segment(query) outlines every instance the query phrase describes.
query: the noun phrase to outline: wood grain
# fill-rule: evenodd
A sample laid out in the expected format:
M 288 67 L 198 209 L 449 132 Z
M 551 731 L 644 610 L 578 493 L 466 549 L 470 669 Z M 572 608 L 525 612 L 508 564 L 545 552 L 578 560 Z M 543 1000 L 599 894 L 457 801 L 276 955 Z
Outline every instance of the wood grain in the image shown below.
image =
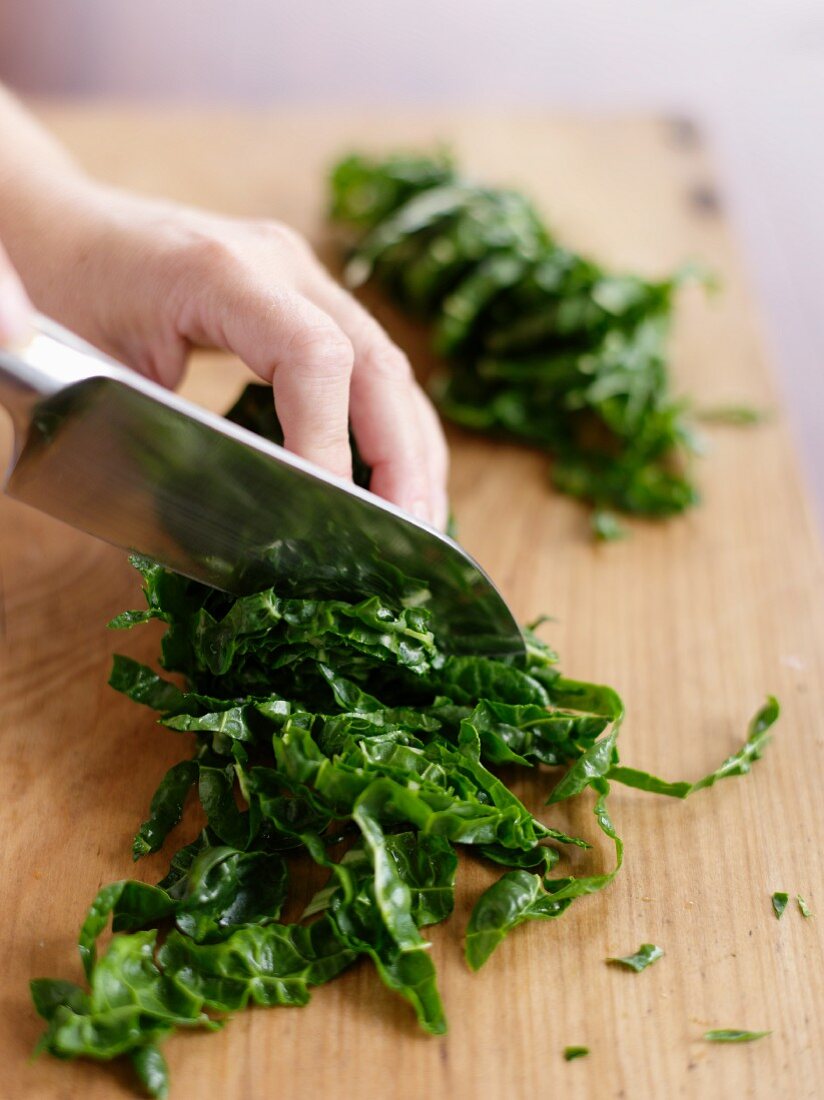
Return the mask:
M 526 450 L 452 432 L 452 492 L 463 540 L 501 583 L 520 617 L 557 616 L 545 629 L 570 674 L 615 684 L 629 707 L 622 739 L 624 760 L 672 778 L 698 777 L 739 745 L 749 716 L 769 690 L 779 695 L 785 710 L 772 748 L 748 778 L 727 782 L 685 804 L 616 790 L 612 812 L 628 846 L 627 867 L 608 891 L 580 902 L 558 923 L 523 927 L 475 977 L 461 963 L 460 930 L 485 874 L 473 864 L 463 866 L 457 915 L 431 936 L 452 1030 L 437 1041 L 418 1033 L 406 1005 L 386 992 L 365 964 L 318 991 L 307 1010 L 250 1010 L 217 1036 L 183 1036 L 167 1044 L 175 1097 L 368 1100 L 390 1094 L 402 1098 L 583 1096 L 618 1098 L 819 1096 L 824 1075 L 822 922 L 824 563 L 788 432 L 780 414 L 755 431 L 715 430 L 698 471 L 705 503 L 688 517 L 663 525 L 638 523 L 625 543 L 599 548 L 587 541 L 585 512 L 548 490 L 545 460 Z M 684 295 L 675 345 L 677 383 L 707 404 L 739 400 L 777 406 L 756 316 L 718 203 L 704 201 L 713 177 L 700 143 L 664 121 L 491 115 L 177 114 L 51 109 L 44 116 L 91 169 L 115 182 L 240 214 L 277 216 L 301 228 L 330 256 L 322 193 L 325 165 L 341 150 L 450 142 L 472 173 L 529 190 L 567 241 L 615 263 L 658 273 L 694 255 L 722 273 L 724 293 L 707 304 L 697 292 Z M 2 1096 L 111 1098 L 130 1095 L 128 1075 L 95 1066 L 27 1060 L 40 1028 L 25 991 L 31 975 L 80 976 L 74 941 L 85 907 L 101 883 L 130 874 L 129 841 L 161 773 L 180 753 L 176 738 L 105 686 L 114 649 L 151 660 L 158 635 L 110 636 L 103 625 L 117 611 L 138 601 L 138 585 L 120 554 L 3 498 L 0 502 L 3 796 L 0 808 L 4 917 L 0 931 Z M 203 356 L 186 381 L 186 393 L 216 409 L 225 407 L 244 376 L 241 367 Z M 661 944 L 667 956 L 642 976 L 604 966 L 605 956 L 633 951 L 643 940 Z M 700 1038 L 709 1027 L 771 1028 L 772 1036 L 750 1047 L 713 1047 Z M 425 335 L 382 305 L 380 315 L 422 369 L 429 363 Z M 805 922 L 792 906 L 778 923 L 769 896 L 779 888 L 806 896 L 817 916 Z M 591 1047 L 590 1058 L 566 1064 L 561 1049 L 580 1042 Z M 598 846 L 575 866 L 601 867 L 610 854 Z M 536 806 L 549 778 L 519 788 Z M 160 855 L 137 870 L 149 880 L 163 869 Z M 578 810 L 571 824 L 592 833 L 587 811 Z

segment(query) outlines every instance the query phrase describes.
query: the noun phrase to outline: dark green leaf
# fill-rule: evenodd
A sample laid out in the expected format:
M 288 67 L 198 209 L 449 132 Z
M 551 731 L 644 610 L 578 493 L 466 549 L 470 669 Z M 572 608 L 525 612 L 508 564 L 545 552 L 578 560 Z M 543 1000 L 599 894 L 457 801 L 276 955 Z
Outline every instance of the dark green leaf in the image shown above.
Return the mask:
M 133 857 L 136 861 L 142 856 L 159 849 L 172 829 L 178 824 L 182 816 L 184 801 L 189 791 L 197 781 L 199 772 L 198 765 L 193 759 L 176 763 L 168 770 L 151 801 L 150 816 L 140 827 L 133 841 Z
M 333 170 L 332 216 L 354 229 L 355 245 L 344 273 L 352 286 L 374 277 L 410 312 L 433 321 L 434 345 L 444 359 L 432 390 L 446 416 L 467 427 L 530 442 L 553 454 L 552 480 L 559 489 L 596 505 L 595 537 L 614 538 L 620 533 L 612 511 L 662 516 L 681 513 L 699 499 L 687 466 L 695 442 L 687 404 L 673 399 L 670 392 L 668 340 L 677 288 L 688 279 L 709 280 L 686 268 L 657 283 L 632 274 L 610 272 L 556 242 L 529 201 L 515 192 L 478 186 L 441 159 L 410 156 L 375 160 L 350 155 Z M 740 423 L 752 419 L 747 409 L 721 409 L 722 416 Z
M 543 890 L 541 876 L 518 870 L 508 872 L 484 892 L 474 907 L 467 927 L 465 949 L 467 962 L 473 970 L 479 969 L 509 932 L 524 921 L 553 919 L 561 915 L 571 903 L 571 898 L 557 900 Z
M 139 1080 L 147 1095 L 158 1100 L 166 1100 L 169 1093 L 169 1072 L 165 1059 L 159 1048 L 153 1044 L 148 1044 L 135 1050 L 130 1056 L 133 1068 Z
M 769 696 L 767 702 L 755 715 L 750 723 L 747 739 L 741 749 L 730 757 L 718 768 L 694 783 L 684 782 L 668 782 L 645 772 L 619 765 L 612 766 L 607 774 L 609 779 L 637 789 L 678 798 L 685 798 L 696 791 L 713 786 L 720 779 L 748 773 L 753 763 L 761 758 L 770 740 L 768 731 L 780 715 L 780 707 L 775 697 Z
M 189 870 L 168 892 L 176 900 L 175 917 L 177 927 L 197 942 L 223 939 L 238 928 L 271 922 L 279 916 L 287 896 L 287 871 L 281 855 L 261 851 L 243 852 L 226 847 L 208 847 L 196 856 Z
M 61 1006 L 65 1007 L 78 1014 L 82 1014 L 88 1011 L 88 996 L 80 987 L 73 983 L 65 981 L 50 979 L 35 979 L 30 982 L 30 990 L 35 1008 L 39 1015 L 49 1022 Z
M 588 1047 L 584 1046 L 569 1046 L 564 1049 L 564 1059 L 568 1062 L 589 1055 L 590 1051 Z
M 96 945 L 97 940 L 107 926 L 110 914 L 117 913 L 120 929 L 144 928 L 167 917 L 173 912 L 174 904 L 165 891 L 147 884 L 130 880 L 123 880 L 104 887 L 99 892 L 88 911 L 79 935 L 79 951 L 87 978 L 91 978 L 98 968 Z
M 184 694 L 180 689 L 170 682 L 162 678 L 151 669 L 130 658 L 118 654 L 114 655 L 109 684 L 116 690 L 125 694 L 131 699 L 164 713 L 173 711 L 183 702 Z
M 789 900 L 789 895 L 785 892 L 775 892 L 772 896 L 772 905 L 776 918 L 780 919 L 783 915 Z
M 238 929 L 220 943 L 199 944 L 178 932 L 171 932 L 157 956 L 165 974 L 192 998 L 217 1011 L 238 1011 L 250 1001 L 259 1005 L 302 1005 L 309 1001 L 309 987 L 328 981 L 352 962 L 356 954 L 342 944 L 329 920 L 323 918 L 309 926 L 272 924 Z
M 624 850 L 606 808 L 610 776 L 654 789 L 675 787 L 618 765 L 616 743 L 624 706 L 611 688 L 562 677 L 553 651 L 527 629 L 525 661 L 518 667 L 480 655 L 456 657 L 442 651 L 419 583 L 410 578 L 388 588 L 404 597 L 287 598 L 266 587 L 238 599 L 138 559 L 149 611 L 124 616 L 120 626 L 155 618 L 165 623 L 161 666 L 184 676 L 182 689 L 137 662 L 116 658 L 111 682 L 128 696 L 159 711 L 163 724 L 195 741 L 193 756 L 173 766 L 161 783 L 136 842 L 136 852 L 155 851 L 181 817 L 191 787 L 207 826 L 173 855 L 159 886 L 124 880 L 101 889 L 80 931 L 79 946 L 90 989 L 43 978 L 32 984 L 32 998 L 47 1027 L 40 1046 L 60 1057 L 129 1058 L 145 1091 L 163 1096 L 168 1075 L 157 1045 L 178 1027 L 218 1027 L 205 1012 L 233 1012 L 249 1004 L 305 1005 L 312 986 L 330 980 L 359 956 L 367 957 L 386 986 L 410 1002 L 424 1031 L 441 1035 L 447 1027 L 432 958 L 421 930 L 452 913 L 459 843 L 501 867 L 502 877 L 478 899 L 467 929 L 466 959 L 478 968 L 512 928 L 526 921 L 554 919 L 578 898 L 607 887 L 620 868 Z M 615 846 L 615 864 L 606 871 L 550 878 L 563 846 L 589 847 L 586 841 L 537 820 L 506 782 L 510 763 L 521 769 L 561 764 L 568 768 L 551 795 L 551 804 L 593 792 L 596 823 Z M 599 280 L 559 315 L 570 333 L 600 313 L 624 317 L 648 291 L 632 282 Z M 289 887 L 283 853 L 299 878 L 310 860 L 330 876 L 296 924 L 279 924 Z M 762 750 L 778 707 L 772 700 L 755 718 L 745 747 L 697 787 L 746 770 Z M 591 279 L 591 270 L 573 257 L 553 264 L 530 260 L 536 297 L 566 278 Z M 428 231 L 422 230 L 416 287 L 425 301 L 429 278 L 446 278 L 449 261 L 428 252 Z M 246 421 L 265 428 L 272 395 L 262 387 L 242 397 Z M 441 243 L 474 235 L 463 206 L 453 222 L 436 227 Z M 506 316 L 511 301 L 499 286 L 500 328 L 510 342 L 527 334 Z M 297 564 L 311 548 L 292 545 L 272 549 Z M 113 938 L 99 959 L 98 941 L 111 917 Z M 472 340 L 481 318 L 465 317 Z M 474 194 L 472 210 L 486 211 L 485 201 Z M 501 239 L 500 256 L 512 245 Z
M 553 789 L 547 800 L 547 804 L 554 804 L 576 796 L 592 784 L 593 780 L 601 778 L 609 773 L 616 757 L 616 748 L 617 730 L 613 729 L 610 733 L 581 754 L 562 779 Z
M 664 951 L 656 945 L 645 943 L 640 946 L 637 952 L 632 955 L 621 957 L 610 957 L 606 961 L 611 964 L 619 965 L 637 972 L 641 972 L 664 955 Z

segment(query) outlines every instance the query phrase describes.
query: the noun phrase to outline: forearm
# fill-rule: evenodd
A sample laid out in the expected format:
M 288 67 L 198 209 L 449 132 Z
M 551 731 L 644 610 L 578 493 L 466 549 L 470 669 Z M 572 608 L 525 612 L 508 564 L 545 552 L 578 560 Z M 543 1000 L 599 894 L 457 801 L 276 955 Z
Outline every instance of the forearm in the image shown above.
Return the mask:
M 56 306 L 74 292 L 80 293 L 77 282 L 78 268 L 87 252 L 84 243 L 95 231 L 95 215 L 101 191 L 55 139 L 0 85 L 0 239 L 35 305 L 47 312 L 61 312 Z

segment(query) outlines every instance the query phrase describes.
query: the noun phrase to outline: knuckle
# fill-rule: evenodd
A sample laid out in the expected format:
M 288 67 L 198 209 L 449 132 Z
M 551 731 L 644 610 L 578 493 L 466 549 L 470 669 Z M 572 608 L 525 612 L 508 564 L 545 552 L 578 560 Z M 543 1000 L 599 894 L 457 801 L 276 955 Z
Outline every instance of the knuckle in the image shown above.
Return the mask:
M 254 223 L 254 228 L 258 235 L 268 243 L 281 249 L 291 251 L 302 256 L 308 255 L 311 251 L 308 243 L 302 235 L 291 227 L 277 221 L 263 220 Z
M 365 365 L 373 379 L 383 382 L 387 382 L 402 386 L 410 385 L 413 381 L 413 374 L 410 362 L 407 356 L 381 333 L 381 337 L 377 339 L 372 339 L 364 356 Z
M 349 454 L 349 438 L 345 418 L 330 418 L 315 425 L 312 438 L 313 449 L 329 455 L 345 459 Z
M 182 245 L 180 259 L 189 271 L 201 278 L 208 278 L 216 276 L 231 275 L 239 266 L 238 259 L 229 244 L 217 237 L 206 235 L 197 235 L 190 238 Z
M 288 352 L 290 356 L 300 361 L 303 369 L 323 377 L 347 375 L 351 373 L 354 360 L 354 350 L 352 344 L 342 331 L 332 324 L 328 325 L 317 323 L 312 325 L 305 325 L 297 329 L 288 341 Z

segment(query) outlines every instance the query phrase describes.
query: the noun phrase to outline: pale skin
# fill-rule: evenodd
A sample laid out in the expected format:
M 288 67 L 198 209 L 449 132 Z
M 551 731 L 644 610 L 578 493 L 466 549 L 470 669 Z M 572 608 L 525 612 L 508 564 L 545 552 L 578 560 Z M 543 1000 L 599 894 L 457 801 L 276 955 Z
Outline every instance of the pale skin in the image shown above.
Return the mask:
M 31 304 L 137 371 L 171 388 L 179 382 L 192 347 L 214 347 L 234 353 L 271 387 L 288 448 L 340 477 L 351 478 L 350 425 L 364 460 L 373 468 L 371 490 L 428 522 L 443 528 L 447 514 L 447 450 L 436 413 L 414 378 L 408 360 L 375 320 L 328 274 L 301 235 L 278 221 L 242 220 L 134 195 L 93 181 L 10 95 L 0 87 L 0 344 L 25 339 Z

